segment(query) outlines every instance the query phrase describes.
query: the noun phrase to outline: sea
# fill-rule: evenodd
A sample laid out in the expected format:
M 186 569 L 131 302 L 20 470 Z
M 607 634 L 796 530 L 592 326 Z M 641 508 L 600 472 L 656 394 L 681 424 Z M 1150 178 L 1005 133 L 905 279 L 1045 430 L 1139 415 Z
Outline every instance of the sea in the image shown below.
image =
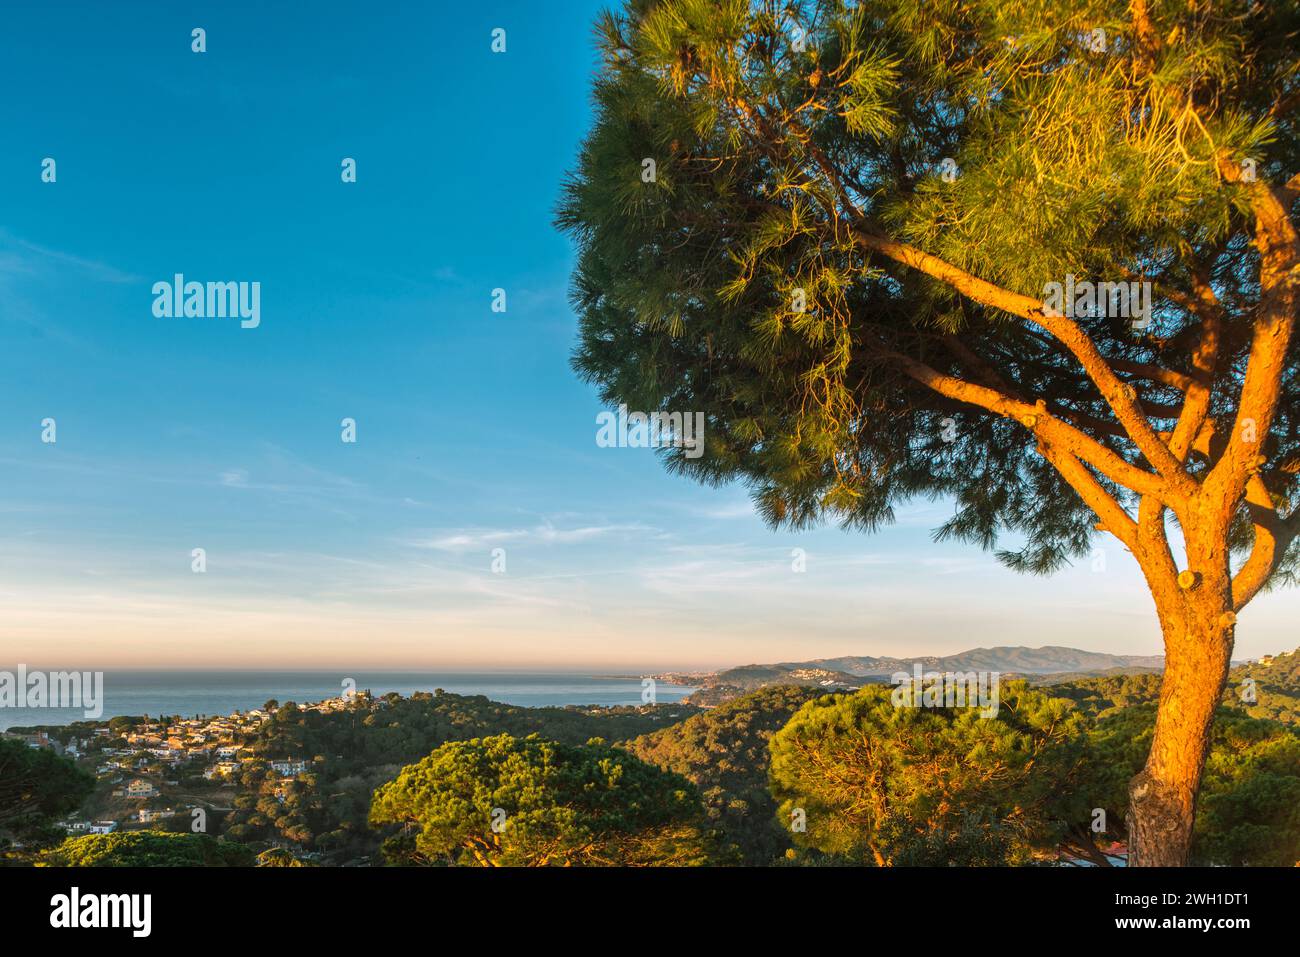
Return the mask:
M 120 715 L 179 715 L 185 717 L 223 715 L 262 707 L 268 701 L 306 703 L 339 697 L 345 690 L 338 672 L 162 671 L 105 670 L 101 721 Z M 370 672 L 348 675 L 357 691 L 368 690 L 376 696 L 392 692 L 406 696 L 418 691 L 431 692 L 438 689 L 462 695 L 483 695 L 498 702 L 527 707 L 578 705 L 642 705 L 643 688 L 641 677 L 574 673 L 462 673 Z M 0 707 L 0 731 L 15 727 L 65 724 L 86 719 L 83 708 Z M 691 694 L 696 688 L 657 682 L 654 689 L 656 703 L 671 704 Z

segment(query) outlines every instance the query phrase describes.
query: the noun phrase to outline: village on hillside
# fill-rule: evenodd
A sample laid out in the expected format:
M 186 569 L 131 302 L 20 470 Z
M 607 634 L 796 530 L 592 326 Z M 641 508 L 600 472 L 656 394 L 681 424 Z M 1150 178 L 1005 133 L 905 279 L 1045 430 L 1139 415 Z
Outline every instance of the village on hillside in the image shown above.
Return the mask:
M 116 718 L 94 723 L 78 722 L 66 728 L 19 729 L 2 736 L 21 740 L 30 747 L 49 749 L 93 773 L 98 785 L 80 813 L 59 821 L 70 835 L 112 833 L 116 831 L 154 827 L 176 818 L 190 818 L 175 830 L 204 831 L 207 811 L 229 811 L 223 805 L 234 793 L 234 784 L 245 764 L 260 759 L 287 782 L 309 772 L 312 762 L 298 758 L 255 756 L 248 743 L 271 715 L 265 707 L 247 711 L 212 717 L 141 719 Z M 382 707 L 386 702 L 374 699 L 367 691 L 298 706 L 299 710 L 332 713 L 352 707 Z M 281 786 L 275 796 L 283 802 L 286 792 Z

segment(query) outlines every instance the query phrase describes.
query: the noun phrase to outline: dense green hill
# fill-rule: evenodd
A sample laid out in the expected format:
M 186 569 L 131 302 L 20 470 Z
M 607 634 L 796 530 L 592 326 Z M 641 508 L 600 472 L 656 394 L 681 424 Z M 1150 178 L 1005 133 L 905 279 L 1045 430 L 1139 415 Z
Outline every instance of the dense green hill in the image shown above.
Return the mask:
M 1161 680 L 1160 674 L 1141 674 L 1092 677 L 1052 685 L 1045 689 L 1055 696 L 1067 698 L 1073 701 L 1083 710 L 1093 716 L 1103 716 L 1124 708 L 1157 701 Z
M 718 673 L 711 684 L 734 687 L 747 692 L 771 685 L 798 685 L 831 689 L 856 688 L 870 681 L 847 673 L 812 666 L 778 665 L 744 665 Z
M 1269 661 L 1253 662 L 1235 667 L 1231 670 L 1222 701 L 1224 707 L 1241 711 L 1251 717 L 1269 719 L 1300 727 L 1300 650 L 1272 657 Z M 1152 703 L 1158 699 L 1161 679 L 1159 673 L 1094 677 L 1052 685 L 1050 693 L 1073 700 L 1089 713 L 1100 716 L 1134 705 Z
M 495 702 L 483 696 L 463 696 L 439 691 L 403 697 L 393 694 L 372 702 L 359 698 L 349 710 L 325 713 L 284 704 L 247 744 L 262 759 L 243 766 L 233 812 L 225 822 L 226 834 L 242 841 L 287 841 L 302 849 L 328 852 L 333 859 L 349 860 L 374 854 L 378 839 L 366 823 L 372 792 L 405 766 L 419 760 L 445 743 L 505 734 L 523 737 L 534 733 L 565 744 L 582 744 L 593 738 L 612 740 L 638 736 L 698 713 L 699 709 L 683 704 L 625 707 L 562 707 L 526 708 Z M 311 772 L 297 781 L 285 782 L 268 768 L 266 761 L 284 757 L 305 759 Z
M 667 728 L 626 742 L 621 746 L 646 761 L 685 776 L 701 789 L 710 816 L 739 849 L 745 864 L 766 864 L 783 854 L 790 845 L 787 834 L 776 820 L 776 805 L 768 790 L 769 740 L 804 703 L 825 693 L 815 688 L 791 686 L 768 686 Z
M 664 727 L 671 722 L 697 713 L 699 709 L 684 704 L 616 707 L 521 707 L 493 701 L 484 696 L 465 696 L 439 691 L 408 696 L 386 695 L 370 707 L 360 702 L 352 709 L 330 713 L 302 710 L 290 703 L 281 706 L 252 742 L 253 750 L 272 756 L 308 757 L 324 755 L 333 771 L 345 773 L 378 764 L 409 763 L 445 742 L 504 733 L 522 737 L 534 733 L 558 742 L 580 744 L 592 737 L 612 739 L 631 737 Z
M 1233 669 L 1229 679 L 1229 687 L 1225 695 L 1225 703 L 1244 709 L 1252 717 L 1267 718 L 1300 727 L 1300 648 L 1295 651 L 1275 656 L 1271 660 L 1255 662 Z M 1250 693 L 1249 681 L 1253 681 L 1254 702 L 1249 701 Z

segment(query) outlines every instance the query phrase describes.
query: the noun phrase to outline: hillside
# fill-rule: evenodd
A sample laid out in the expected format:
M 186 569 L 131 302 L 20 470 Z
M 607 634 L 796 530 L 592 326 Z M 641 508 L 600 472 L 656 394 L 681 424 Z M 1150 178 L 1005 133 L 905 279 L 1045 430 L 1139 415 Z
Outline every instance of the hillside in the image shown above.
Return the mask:
M 991 648 L 978 648 L 947 656 L 921 656 L 910 658 L 851 656 L 766 664 L 749 664 L 707 674 L 663 675 L 662 679 L 694 684 L 700 688 L 686 701 L 698 707 L 713 707 L 751 691 L 771 685 L 796 685 L 833 691 L 859 688 L 868 684 L 886 682 L 897 672 L 911 673 L 918 664 L 925 672 L 998 672 L 1008 679 L 1023 678 L 1034 684 L 1056 684 L 1094 676 L 1157 673 L 1164 667 L 1162 656 L 1116 655 L 1057 646 L 1034 648 L 1019 646 L 1002 646 Z
M 1229 687 L 1225 693 L 1225 702 L 1234 703 L 1252 717 L 1269 719 L 1300 727 L 1300 647 L 1294 651 L 1266 658 L 1234 668 L 1229 677 Z M 1247 681 L 1253 682 L 1254 701 L 1243 700 Z
M 648 762 L 683 775 L 700 788 L 710 817 L 737 847 L 745 864 L 760 865 L 770 864 L 790 846 L 787 833 L 776 820 L 776 805 L 768 790 L 769 738 L 786 724 L 795 711 L 806 702 L 820 696 L 822 690 L 805 687 L 775 686 L 758 690 L 682 722 L 623 743 L 622 747 Z
M 1158 687 L 1162 668 L 1123 667 L 1092 671 L 1037 674 L 1008 672 L 1001 673 L 1002 680 L 1023 680 L 1034 687 L 1044 687 L 1090 679 L 1105 678 L 1118 678 L 1144 676 L 1155 678 Z
M 1023 646 L 999 646 L 991 648 L 978 648 L 948 656 L 927 656 L 911 658 L 856 656 L 822 659 L 796 663 L 784 663 L 778 666 L 786 668 L 825 668 L 861 677 L 874 675 L 887 676 L 900 671 L 911 672 L 916 663 L 928 671 L 963 671 L 976 670 L 1023 674 L 1037 674 L 1095 672 L 1121 668 L 1163 668 L 1163 656 L 1118 655 L 1054 646 L 1031 648 Z
M 699 712 L 686 704 L 602 707 L 521 707 L 472 696 L 437 691 L 404 697 L 392 693 L 376 699 L 363 694 L 340 709 L 326 710 L 286 702 L 267 721 L 237 738 L 242 749 L 237 772 L 225 779 L 207 780 L 202 774 L 210 758 L 198 757 L 172 768 L 133 766 L 130 774 L 159 785 L 163 793 L 148 806 L 201 806 L 213 810 L 210 833 L 259 847 L 275 843 L 292 848 L 295 854 L 321 854 L 327 863 L 369 863 L 378 847 L 379 835 L 368 827 L 367 816 L 374 789 L 442 744 L 503 733 L 524 737 L 531 734 L 574 745 L 598 737 L 610 741 L 644 735 Z M 115 779 L 102 775 L 94 795 L 84 804 L 83 815 L 126 821 L 133 818 L 140 803 L 111 797 Z M 277 760 L 303 761 L 306 769 L 296 774 L 279 774 L 270 763 Z M 182 830 L 190 827 L 188 814 L 158 822 L 158 830 Z M 84 761 L 91 769 L 103 760 L 96 749 Z M 101 746 L 127 742 L 103 737 Z
M 1253 718 L 1267 719 L 1293 726 L 1300 726 L 1300 649 L 1290 652 L 1235 666 L 1231 669 L 1222 702 L 1225 707 L 1241 711 Z M 1116 673 L 1051 684 L 1050 693 L 1075 701 L 1078 706 L 1096 716 L 1103 716 L 1137 705 L 1154 703 L 1159 697 L 1160 678 L 1158 674 L 1127 674 Z
M 725 685 L 743 689 L 747 691 L 773 684 L 799 685 L 832 689 L 856 688 L 871 682 L 868 678 L 833 669 L 797 664 L 781 665 L 746 665 L 720 672 L 706 683 L 710 685 Z
M 141 807 L 208 808 L 210 834 L 260 848 L 277 847 L 289 857 L 324 863 L 373 864 L 381 835 L 367 824 L 373 792 L 442 743 L 502 733 L 523 737 L 532 734 L 577 746 L 597 736 L 656 766 L 684 776 L 700 789 L 707 814 L 722 840 L 716 862 L 764 865 L 786 861 L 793 847 L 769 789 L 770 741 L 802 706 L 831 690 L 812 683 L 770 685 L 738 694 L 705 711 L 683 704 L 630 707 L 519 708 L 487 699 L 443 693 L 359 698 L 340 709 L 284 704 L 266 721 L 235 735 L 243 748 L 237 772 L 222 781 L 203 776 L 209 759 L 201 754 L 174 767 L 132 760 L 129 774 L 157 784 L 164 793 L 143 805 L 111 796 L 123 775 L 101 774 L 94 793 L 82 803 L 80 818 L 124 820 L 124 833 L 137 833 L 134 812 Z M 1284 826 L 1277 846 L 1257 839 L 1259 820 L 1290 821 L 1300 781 L 1300 655 L 1299 651 L 1233 667 L 1224 697 L 1207 791 L 1207 861 L 1245 863 L 1290 860 L 1300 820 Z M 1100 747 L 1095 786 L 1100 807 L 1122 820 L 1127 781 L 1144 760 L 1162 676 L 1139 669 L 1117 669 L 1108 673 L 1050 685 L 1049 694 L 1071 700 L 1083 713 Z M 125 737 L 97 737 L 83 761 L 89 769 L 102 763 L 101 749 L 127 745 Z M 154 831 L 187 831 L 190 815 L 182 814 L 153 824 Z M 758 682 L 788 673 L 775 665 L 741 669 Z M 792 669 L 808 683 L 847 674 L 820 669 Z M 287 773 L 271 762 L 300 759 L 304 767 Z M 860 684 L 880 684 L 878 676 L 847 677 Z M 119 733 L 130 719 L 114 719 Z

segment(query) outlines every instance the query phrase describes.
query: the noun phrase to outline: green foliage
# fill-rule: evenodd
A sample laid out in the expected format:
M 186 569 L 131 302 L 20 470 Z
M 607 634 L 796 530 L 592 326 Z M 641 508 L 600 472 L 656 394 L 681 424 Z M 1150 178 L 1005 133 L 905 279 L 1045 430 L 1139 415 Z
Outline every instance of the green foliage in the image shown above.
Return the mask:
M 374 854 L 378 846 L 376 835 L 366 826 L 373 790 L 391 779 L 402 766 L 418 760 L 443 743 L 505 733 L 521 736 L 537 733 L 551 740 L 577 744 L 596 736 L 612 739 L 633 736 L 664 727 L 676 715 L 690 715 L 699 710 L 682 704 L 641 707 L 582 708 L 574 707 L 524 708 L 492 701 L 483 696 L 461 696 L 440 691 L 407 696 L 390 695 L 372 703 L 360 696 L 348 710 L 325 713 L 303 710 L 286 703 L 245 742 L 257 759 L 242 766 L 234 813 L 226 820 L 226 835 L 244 842 L 284 840 L 306 850 L 327 851 L 341 860 L 353 860 Z M 269 768 L 267 761 L 285 757 L 307 759 L 311 773 L 286 781 Z
M 1252 717 L 1235 708 L 1221 707 L 1215 715 L 1211 746 L 1202 781 L 1192 848 L 1192 863 L 1225 866 L 1290 866 L 1300 863 L 1300 730 L 1271 721 Z M 1111 832 L 1122 836 L 1127 805 L 1127 783 L 1144 763 L 1154 728 L 1155 705 L 1145 704 L 1123 709 L 1101 720 L 1091 734 L 1097 762 L 1089 783 L 1089 797 L 1106 810 Z
M 1222 698 L 1222 706 L 1258 718 L 1263 718 L 1300 728 L 1300 651 L 1276 655 L 1267 664 L 1260 662 L 1237 666 L 1231 670 Z M 1100 717 L 1137 704 L 1156 703 L 1162 679 L 1158 673 L 1122 676 L 1089 678 L 1050 686 L 1052 695 L 1069 698 L 1090 714 Z
M 438 690 L 432 694 L 418 693 L 406 698 L 394 695 L 371 707 L 358 701 L 352 709 L 328 713 L 281 707 L 248 743 L 253 751 L 268 758 L 325 756 L 332 773 L 340 775 L 379 765 L 410 762 L 443 742 L 503 733 L 521 736 L 537 733 L 556 741 L 579 744 L 596 735 L 610 739 L 635 736 L 665 726 L 668 713 L 692 714 L 695 710 L 686 705 L 589 709 L 574 707 L 525 708 L 492 701 L 483 696 L 460 696 Z
M 567 745 L 531 737 L 499 736 L 445 744 L 376 791 L 369 816 L 372 826 L 399 825 L 405 829 L 386 845 L 391 860 L 401 863 L 500 866 L 680 864 L 700 864 L 706 861 L 706 841 L 700 827 L 703 816 L 698 791 L 682 777 L 660 770 L 595 738 L 588 745 Z
M 1055 849 L 1098 861 L 1100 844 L 1124 837 L 1128 782 L 1147 756 L 1159 675 L 1108 675 L 1032 690 L 1005 687 L 998 718 L 984 722 L 968 711 L 893 708 L 888 686 L 871 686 L 858 694 L 825 696 L 816 688 L 771 685 L 704 712 L 678 705 L 649 709 L 520 709 L 480 699 L 441 694 L 326 715 L 287 707 L 247 742 L 261 757 L 245 765 L 229 815 L 209 817 L 210 830 L 252 847 L 242 857 L 221 840 L 218 852 L 159 830 L 70 839 L 42 854 L 53 819 L 80 803 L 90 780 L 65 760 L 11 741 L 0 745 L 8 764 L 0 789 L 27 780 L 46 803 L 21 815 L 25 849 L 8 863 L 101 862 L 167 866 L 214 861 L 265 866 L 303 866 L 305 851 L 324 852 L 326 860 L 364 863 L 381 844 L 392 863 L 654 863 L 839 864 L 883 861 L 892 865 L 1027 863 L 1052 857 Z M 1193 853 L 1195 862 L 1220 865 L 1292 864 L 1300 857 L 1300 756 L 1297 752 L 1300 654 L 1234 668 L 1216 722 L 1202 790 Z M 308 757 L 311 772 L 291 780 L 270 771 L 268 757 Z M 499 807 L 514 821 L 516 807 L 525 811 L 521 829 L 492 833 L 490 812 Z M 604 729 L 635 733 L 616 749 L 588 739 Z M 807 813 L 807 834 L 791 833 L 789 814 L 798 806 Z M 1106 832 L 1090 832 L 1094 807 L 1106 810 Z M 1246 677 L 1256 680 L 1256 702 L 1240 700 Z M 158 828 L 187 826 L 181 817 Z M 373 804 L 378 830 L 367 826 Z
M 273 847 L 257 855 L 256 865 L 260 867 L 300 867 L 311 866 L 284 848 L 278 847 Z
M 1046 573 L 1089 553 L 1097 520 L 1045 459 L 1017 419 L 945 396 L 916 378 L 908 361 L 968 382 L 996 381 L 1137 465 L 1147 465 L 1075 358 L 1038 329 L 865 241 L 866 237 L 902 242 L 1009 292 L 1042 300 L 1047 282 L 1145 280 L 1157 297 L 1146 330 L 1104 313 L 1075 318 L 1106 361 L 1188 373 L 1201 319 L 1188 304 L 1198 272 L 1210 276 L 1233 332 L 1224 344 L 1211 418 L 1227 426 L 1261 290 L 1245 186 L 1224 181 L 1218 163 L 1253 160 L 1259 180 L 1280 183 L 1300 167 L 1294 40 L 1300 21 L 1296 0 L 1150 3 L 1153 51 L 1126 0 L 790 0 L 631 0 L 597 25 L 604 60 L 593 89 L 597 116 L 560 201 L 556 220 L 579 244 L 571 297 L 582 322 L 574 369 L 598 386 L 603 401 L 642 410 L 700 410 L 708 416 L 704 456 L 692 460 L 682 448 L 661 450 L 668 467 L 709 483 L 742 479 L 769 522 L 798 527 L 828 518 L 868 531 L 892 520 L 896 505 L 918 495 L 954 498 L 957 512 L 935 534 L 988 547 L 1015 570 Z M 1296 492 L 1297 404 L 1289 383 L 1263 450 L 1267 486 L 1280 501 Z M 1125 376 L 1157 429 L 1169 429 L 1184 395 L 1158 378 Z M 1237 508 L 1235 545 L 1250 541 L 1245 506 Z M 656 178 L 642 181 L 642 158 L 656 160 Z M 1131 505 L 1132 498 L 1102 478 L 1102 486 Z
M 0 739 L 0 831 L 27 840 L 42 839 L 54 819 L 75 810 L 93 789 L 94 778 L 51 750 L 30 748 L 22 740 Z
M 743 696 L 673 726 L 629 741 L 622 746 L 643 760 L 682 775 L 700 788 L 710 820 L 721 827 L 726 837 L 738 847 L 744 864 L 767 865 L 790 848 L 789 831 L 776 822 L 776 805 L 768 789 L 769 740 L 804 703 L 822 695 L 817 689 L 774 685 Z
M 1088 771 L 1084 718 L 1071 704 L 1016 683 L 1002 688 L 999 708 L 995 717 L 982 717 L 981 709 L 897 706 L 895 689 L 872 686 L 852 695 L 832 695 L 807 703 L 772 740 L 771 787 L 780 804 L 780 821 L 790 827 L 801 809 L 807 830 L 792 834 L 799 845 L 855 862 L 883 865 L 1027 863 L 1037 851 L 1055 848 L 1075 823 L 1087 819 L 1078 791 Z
M 1263 720 L 1236 716 L 1219 720 L 1204 776 L 1193 848 L 1193 862 L 1229 866 L 1294 866 L 1300 863 L 1300 734 Z
M 1232 670 L 1224 697 L 1224 704 L 1239 708 L 1253 717 L 1265 718 L 1300 728 L 1300 650 L 1275 656 L 1269 663 L 1257 662 Z M 1253 681 L 1252 694 L 1247 695 L 1246 678 Z
M 253 866 L 254 860 L 252 852 L 241 845 L 202 834 L 177 834 L 154 831 L 137 831 L 69 838 L 60 845 L 41 855 L 37 866 L 76 867 L 205 867 Z
M 1158 698 L 1162 678 L 1161 674 L 1144 674 L 1084 679 L 1068 683 L 1051 685 L 1046 690 L 1054 696 L 1066 698 L 1075 702 L 1078 707 L 1092 716 L 1102 716 L 1135 705 L 1155 702 Z

